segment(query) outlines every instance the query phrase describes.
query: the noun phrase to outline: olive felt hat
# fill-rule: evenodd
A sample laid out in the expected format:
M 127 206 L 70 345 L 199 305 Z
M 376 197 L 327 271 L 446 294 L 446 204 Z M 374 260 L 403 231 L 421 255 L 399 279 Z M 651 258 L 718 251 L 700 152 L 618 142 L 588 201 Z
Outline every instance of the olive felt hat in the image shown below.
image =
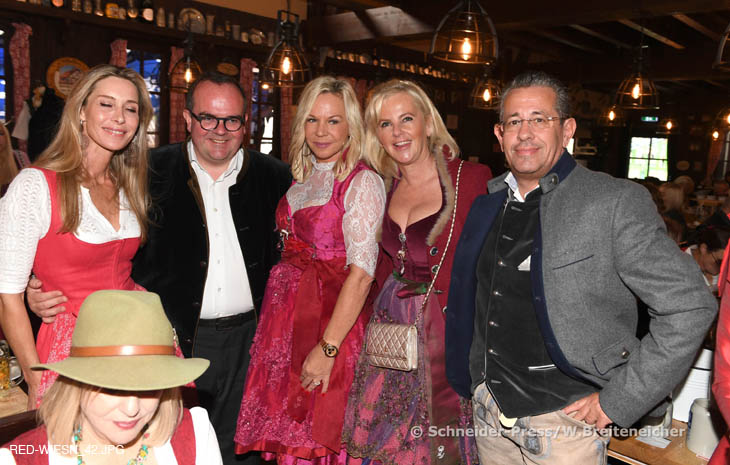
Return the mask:
M 175 355 L 173 329 L 164 312 L 159 296 L 155 293 L 136 291 L 102 290 L 93 293 L 86 298 L 80 308 L 72 339 L 72 344 L 68 358 L 59 362 L 34 365 L 32 369 L 48 369 L 68 378 L 94 386 L 116 390 L 139 391 L 165 389 L 184 385 L 200 376 L 209 366 L 209 360 L 197 358 L 182 359 Z

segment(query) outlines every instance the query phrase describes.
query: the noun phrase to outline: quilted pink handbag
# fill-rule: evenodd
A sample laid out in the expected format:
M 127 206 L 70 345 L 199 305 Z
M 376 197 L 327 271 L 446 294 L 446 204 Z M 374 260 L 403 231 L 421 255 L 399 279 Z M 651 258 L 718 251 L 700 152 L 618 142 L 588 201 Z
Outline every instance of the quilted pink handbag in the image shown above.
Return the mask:
M 418 334 L 417 329 L 423 314 L 424 310 L 449 247 L 452 238 L 458 200 L 458 194 L 460 174 L 463 163 L 463 160 L 459 165 L 456 182 L 454 206 L 449 234 L 446 245 L 435 274 L 430 284 L 414 324 L 386 323 L 372 321 L 367 325 L 366 340 L 366 354 L 369 364 L 373 366 L 403 371 L 409 371 L 416 370 L 418 365 Z

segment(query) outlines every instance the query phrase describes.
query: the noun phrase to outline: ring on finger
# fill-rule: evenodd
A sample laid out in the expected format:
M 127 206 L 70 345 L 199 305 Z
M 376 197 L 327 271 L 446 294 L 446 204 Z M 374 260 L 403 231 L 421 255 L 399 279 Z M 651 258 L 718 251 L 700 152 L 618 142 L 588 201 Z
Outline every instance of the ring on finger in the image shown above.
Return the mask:
M 311 383 L 315 386 L 319 386 L 321 383 L 321 381 L 314 381 Z

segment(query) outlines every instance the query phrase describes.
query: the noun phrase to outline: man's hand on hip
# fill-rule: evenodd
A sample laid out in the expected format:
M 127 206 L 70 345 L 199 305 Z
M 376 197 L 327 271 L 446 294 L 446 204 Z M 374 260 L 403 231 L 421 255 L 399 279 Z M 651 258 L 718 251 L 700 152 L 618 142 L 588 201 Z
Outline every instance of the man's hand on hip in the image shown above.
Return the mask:
M 41 318 L 44 323 L 51 323 L 55 320 L 55 316 L 65 310 L 64 304 L 68 299 L 63 295 L 61 291 L 57 291 L 41 292 L 42 282 L 38 279 L 34 277 L 29 281 L 26 291 L 27 300 L 31 311 Z
M 578 400 L 562 409 L 565 414 L 570 415 L 575 411 L 574 419 L 593 425 L 598 429 L 603 429 L 613 421 L 604 413 L 599 402 L 599 393 L 596 392 Z

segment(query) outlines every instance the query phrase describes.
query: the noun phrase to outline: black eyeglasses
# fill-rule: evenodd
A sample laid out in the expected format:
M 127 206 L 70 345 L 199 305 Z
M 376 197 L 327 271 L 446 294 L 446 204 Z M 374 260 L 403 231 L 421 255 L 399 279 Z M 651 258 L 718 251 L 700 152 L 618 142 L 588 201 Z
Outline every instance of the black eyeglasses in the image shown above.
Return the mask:
M 221 118 L 206 114 L 197 115 L 191 111 L 188 110 L 192 117 L 199 122 L 201 128 L 207 131 L 211 131 L 216 129 L 221 121 L 222 121 L 226 130 L 230 132 L 238 131 L 243 125 L 243 118 L 235 116 L 231 117 L 223 117 Z
M 560 121 L 563 119 L 558 116 L 537 116 L 533 118 L 525 119 L 514 118 L 500 123 L 504 132 L 517 132 L 522 126 L 522 122 L 527 122 L 529 127 L 536 130 L 547 130 L 551 125 L 551 121 Z

